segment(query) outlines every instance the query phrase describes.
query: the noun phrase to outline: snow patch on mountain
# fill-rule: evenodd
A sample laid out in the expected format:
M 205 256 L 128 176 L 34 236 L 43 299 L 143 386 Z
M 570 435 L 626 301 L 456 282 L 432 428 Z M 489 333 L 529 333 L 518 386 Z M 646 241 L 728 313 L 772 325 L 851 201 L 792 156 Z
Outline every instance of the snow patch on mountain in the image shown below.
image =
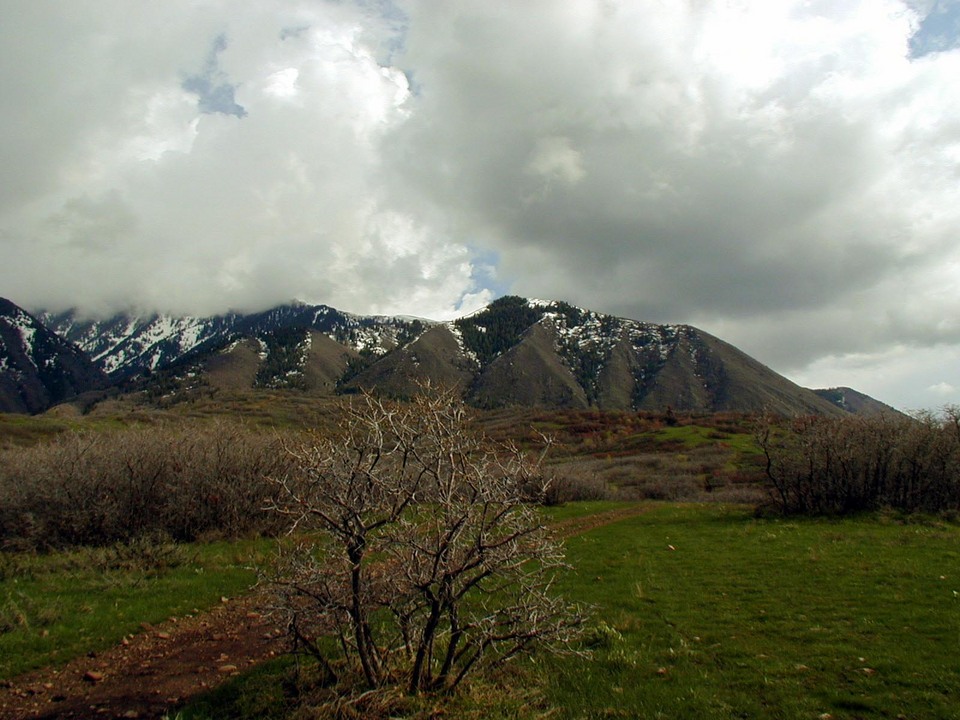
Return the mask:
M 466 346 L 463 334 L 460 328 L 454 321 L 443 324 L 453 336 L 458 346 L 458 350 L 462 356 L 472 363 L 475 367 L 479 367 L 480 361 L 476 353 Z M 485 328 L 480 329 L 485 330 Z

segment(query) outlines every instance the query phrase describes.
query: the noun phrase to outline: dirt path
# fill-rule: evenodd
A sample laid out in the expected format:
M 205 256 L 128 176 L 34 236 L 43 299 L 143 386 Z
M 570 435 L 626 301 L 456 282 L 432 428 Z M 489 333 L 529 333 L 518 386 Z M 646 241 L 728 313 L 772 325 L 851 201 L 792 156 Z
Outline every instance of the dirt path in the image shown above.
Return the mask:
M 192 618 L 172 619 L 158 626 L 145 626 L 143 631 L 111 649 L 72 660 L 59 670 L 45 668 L 0 684 L 0 720 L 89 718 L 157 720 L 187 699 L 218 685 L 227 678 L 284 651 L 283 633 L 260 614 L 262 596 L 256 594 L 223 603 L 211 611 Z M 634 506 L 567 520 L 553 525 L 561 537 L 569 537 L 643 513 L 647 506 Z
M 639 515 L 648 511 L 649 505 L 643 504 L 573 518 L 552 524 L 552 528 L 556 530 L 559 537 L 564 538 L 572 537 L 606 525 Z
M 145 626 L 144 631 L 109 650 L 75 659 L 59 670 L 43 669 L 17 678 L 0 688 L 0 720 L 72 718 L 162 718 L 168 710 L 187 698 L 220 684 L 232 674 L 237 673 L 282 651 L 282 637 L 257 610 L 259 598 L 254 595 L 225 603 L 209 612 L 193 618 L 172 619 L 158 626 Z

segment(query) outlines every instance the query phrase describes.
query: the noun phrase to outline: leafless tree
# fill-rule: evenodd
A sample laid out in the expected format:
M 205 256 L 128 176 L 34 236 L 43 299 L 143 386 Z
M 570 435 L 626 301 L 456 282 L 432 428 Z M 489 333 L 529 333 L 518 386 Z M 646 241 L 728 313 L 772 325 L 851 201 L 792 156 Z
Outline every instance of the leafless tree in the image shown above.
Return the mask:
M 820 514 L 843 514 L 882 507 L 891 507 L 907 511 L 957 511 L 960 504 L 960 410 L 947 406 L 942 414 L 920 413 L 914 417 L 883 415 L 869 417 L 853 416 L 840 418 L 808 417 L 791 420 L 767 418 L 758 425 L 756 438 L 766 460 L 766 469 L 775 501 L 784 512 Z
M 502 663 L 538 645 L 563 651 L 581 623 L 580 611 L 567 605 L 551 592 L 556 572 L 564 566 L 561 549 L 548 534 L 531 502 L 547 490 L 538 462 L 527 459 L 515 447 L 494 447 L 470 425 L 465 407 L 451 392 L 426 392 L 407 404 L 391 404 L 366 394 L 344 404 L 341 433 L 291 450 L 298 469 L 276 480 L 280 490 L 276 511 L 292 519 L 292 531 L 303 540 L 285 554 L 276 581 L 279 602 L 298 647 L 315 655 L 332 675 L 353 664 L 371 689 L 400 683 L 410 692 L 456 688 L 473 669 Z

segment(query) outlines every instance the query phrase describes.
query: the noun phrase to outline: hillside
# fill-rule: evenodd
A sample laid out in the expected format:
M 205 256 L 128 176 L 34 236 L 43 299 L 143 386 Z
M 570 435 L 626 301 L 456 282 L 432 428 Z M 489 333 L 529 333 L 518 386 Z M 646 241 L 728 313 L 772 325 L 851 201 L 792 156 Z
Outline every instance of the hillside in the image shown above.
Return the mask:
M 846 412 L 861 415 L 870 416 L 883 414 L 902 415 L 898 410 L 869 396 L 847 387 L 826 388 L 813 390 L 817 395 L 825 399 Z
M 0 298 L 0 412 L 37 413 L 57 403 L 106 384 L 106 377 L 79 348 L 51 332 L 34 317 L 8 300 Z
M 770 411 L 788 415 L 814 414 L 836 414 L 838 410 L 810 391 L 800 387 L 726 343 L 692 326 L 643 323 L 576 308 L 564 303 L 504 298 L 473 316 L 453 323 L 460 329 L 466 354 L 489 361 L 481 366 L 470 391 L 470 399 L 480 406 L 529 405 L 617 410 L 662 410 L 668 407 L 683 412 Z

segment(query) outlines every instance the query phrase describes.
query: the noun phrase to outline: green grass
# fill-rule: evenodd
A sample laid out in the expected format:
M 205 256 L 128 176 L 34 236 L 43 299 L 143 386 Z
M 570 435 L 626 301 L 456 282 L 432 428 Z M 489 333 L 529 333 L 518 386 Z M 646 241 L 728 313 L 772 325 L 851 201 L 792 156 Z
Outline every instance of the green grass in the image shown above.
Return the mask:
M 273 659 L 238 676 L 230 679 L 222 685 L 200 696 L 174 715 L 176 720 L 230 720 L 234 718 L 256 718 L 260 720 L 282 720 L 294 710 L 298 675 L 293 657 L 288 656 Z
M 533 658 L 501 677 L 476 680 L 461 697 L 398 703 L 387 716 L 431 718 L 438 702 L 445 717 L 508 718 L 892 718 L 960 718 L 955 698 L 960 696 L 960 527 L 933 521 L 906 523 L 882 516 L 837 520 L 757 519 L 740 507 L 652 504 L 645 514 L 598 528 L 566 542 L 573 570 L 562 580 L 560 590 L 571 599 L 595 606 L 585 642 L 591 649 L 591 657 Z M 241 707 L 290 677 L 275 667 L 273 683 L 261 673 L 247 686 L 242 678 L 223 693 L 188 707 L 184 718 L 257 717 Z M 617 509 L 616 503 L 578 503 L 547 510 L 556 521 Z M 512 701 L 521 691 L 523 702 Z
M 31 445 L 54 437 L 72 427 L 70 423 L 57 419 L 7 413 L 0 413 L 0 447 L 10 447 Z
M 389 715 L 428 718 L 437 706 L 444 717 L 661 718 L 920 718 L 960 719 L 960 526 L 929 520 L 907 520 L 877 515 L 841 520 L 758 519 L 739 507 L 650 504 L 644 514 L 597 528 L 567 541 L 568 559 L 574 568 L 559 584 L 565 597 L 594 606 L 587 634 L 591 657 L 535 658 L 496 678 L 478 679 L 456 699 L 396 699 Z M 245 569 L 252 555 L 268 551 L 268 542 L 191 546 L 183 560 L 155 573 L 110 566 L 79 552 L 42 557 L 6 556 L 0 568 L 0 616 L 10 627 L 0 635 L 0 678 L 111 645 L 146 623 L 206 607 L 251 585 L 253 574 Z M 233 680 L 214 694 L 199 698 L 183 710 L 183 718 L 289 717 L 290 665 L 284 659 Z M 622 503 L 575 503 L 546 510 L 557 521 L 618 509 Z
M 128 634 L 139 632 L 141 622 L 154 623 L 210 607 L 223 597 L 242 594 L 255 582 L 255 573 L 249 568 L 254 557 L 264 555 L 266 543 L 227 543 L 223 542 L 165 550 L 158 558 L 154 549 L 148 560 L 128 549 L 86 549 L 43 556 L 0 554 L 0 681 L 44 665 L 59 665 L 76 656 L 113 646 Z
M 620 509 L 634 507 L 637 503 L 601 500 L 599 501 L 587 501 L 575 502 L 543 508 L 542 512 L 548 522 L 557 522 L 604 513 Z
M 691 448 L 714 443 L 716 440 L 709 438 L 709 433 L 716 432 L 709 428 L 695 425 L 676 425 L 678 426 L 665 427 L 652 434 L 661 442 L 670 442 L 670 441 L 682 443 L 686 448 Z
M 712 427 L 692 424 L 665 427 L 654 432 L 652 436 L 662 443 L 680 443 L 687 448 L 693 448 L 717 444 L 721 444 L 743 454 L 752 455 L 761 452 L 752 435 L 745 431 L 731 432 L 724 432 Z
M 827 713 L 834 718 L 960 718 L 955 698 L 960 696 L 960 598 L 960 527 L 936 525 L 903 525 L 877 518 L 819 521 L 756 520 L 741 511 L 710 507 L 660 506 L 645 515 L 601 528 L 567 542 L 569 559 L 576 569 L 561 583 L 566 596 L 596 604 L 596 623 L 607 625 L 592 633 L 595 649 L 592 660 L 570 659 L 547 662 L 544 672 L 550 703 L 561 709 L 559 717 L 817 718 Z

